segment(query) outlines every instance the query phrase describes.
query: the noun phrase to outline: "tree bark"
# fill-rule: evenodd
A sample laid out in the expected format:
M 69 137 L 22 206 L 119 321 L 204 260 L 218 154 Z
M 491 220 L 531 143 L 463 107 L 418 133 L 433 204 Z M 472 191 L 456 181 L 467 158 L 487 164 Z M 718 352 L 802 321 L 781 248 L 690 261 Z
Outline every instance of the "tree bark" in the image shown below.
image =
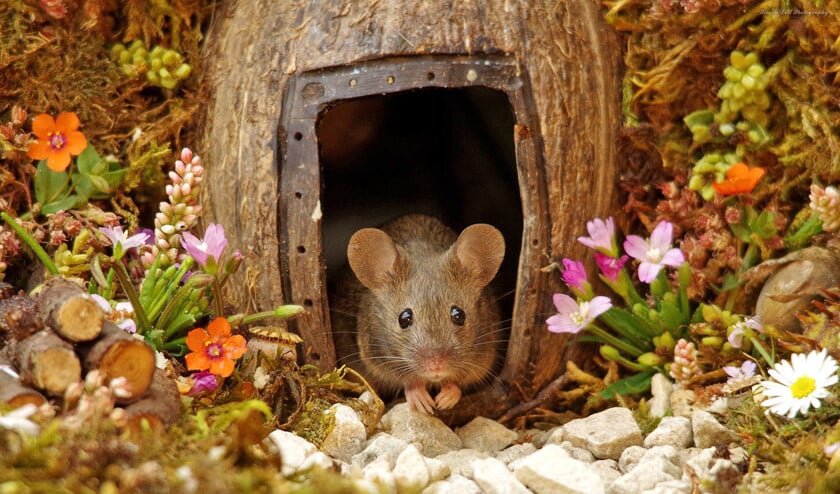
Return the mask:
M 32 404 L 39 406 L 47 401 L 42 394 L 31 388 L 22 385 L 19 377 L 14 377 L 8 370 L 12 368 L 12 360 L 7 354 L 5 350 L 0 350 L 0 402 L 8 404 L 13 408 L 17 408 L 26 404 Z
M 44 329 L 13 345 L 14 359 L 21 378 L 21 383 L 44 391 L 52 396 L 61 396 L 69 385 L 81 380 L 81 363 L 71 344 L 61 338 L 49 329 Z
M 104 312 L 92 298 L 79 286 L 62 278 L 51 278 L 42 290 L 37 299 L 37 306 L 45 322 L 59 335 L 71 341 L 80 342 L 93 340 L 101 333 L 104 321 Z
M 182 408 L 180 395 L 174 380 L 168 376 L 164 370 L 156 369 L 148 391 L 141 399 L 125 407 L 130 429 L 136 432 L 141 429 L 142 421 L 146 420 L 153 431 L 161 431 L 176 423 L 180 416 Z

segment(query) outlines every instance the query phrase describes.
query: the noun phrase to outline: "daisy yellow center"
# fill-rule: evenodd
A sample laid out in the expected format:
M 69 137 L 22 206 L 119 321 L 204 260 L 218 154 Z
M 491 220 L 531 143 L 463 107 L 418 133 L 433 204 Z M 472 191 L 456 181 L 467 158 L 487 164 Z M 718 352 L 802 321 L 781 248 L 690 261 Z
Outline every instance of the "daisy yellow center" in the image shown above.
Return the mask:
M 60 150 L 64 148 L 67 140 L 65 136 L 61 133 L 49 133 L 49 145 L 52 150 Z
M 816 382 L 813 378 L 806 376 L 800 376 L 790 387 L 790 389 L 793 397 L 799 399 L 806 397 L 812 393 L 816 388 L 815 384 Z

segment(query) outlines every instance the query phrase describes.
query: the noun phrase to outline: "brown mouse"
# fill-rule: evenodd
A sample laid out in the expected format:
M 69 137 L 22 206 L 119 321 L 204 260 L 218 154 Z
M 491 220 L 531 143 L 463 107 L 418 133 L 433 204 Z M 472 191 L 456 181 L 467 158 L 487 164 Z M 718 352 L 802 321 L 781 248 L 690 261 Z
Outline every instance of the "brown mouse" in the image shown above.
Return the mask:
M 367 228 L 357 231 L 350 239 L 347 250 L 348 262 L 356 277 L 345 284 L 337 312 L 343 313 L 350 328 L 336 328 L 339 350 L 344 352 L 346 361 L 359 369 L 378 391 L 388 393 L 404 388 L 407 401 L 413 410 L 429 413 L 434 409 L 450 409 L 460 400 L 462 389 L 479 383 L 490 375 L 499 352 L 501 324 L 494 297 L 487 286 L 497 273 L 504 256 L 504 238 L 497 229 L 487 224 L 476 224 L 468 227 L 459 235 L 435 218 L 423 215 L 408 215 L 396 219 L 379 229 Z M 430 394 L 429 387 L 440 389 L 433 400 Z

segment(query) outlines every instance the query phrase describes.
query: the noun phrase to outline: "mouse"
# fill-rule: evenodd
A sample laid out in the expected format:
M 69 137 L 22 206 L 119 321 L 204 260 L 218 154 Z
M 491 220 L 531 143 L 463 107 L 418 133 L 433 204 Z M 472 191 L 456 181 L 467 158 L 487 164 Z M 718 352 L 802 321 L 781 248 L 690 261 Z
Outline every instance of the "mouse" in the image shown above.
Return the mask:
M 348 327 L 336 329 L 337 347 L 345 363 L 359 371 L 379 393 L 395 393 L 404 389 L 406 401 L 412 410 L 428 414 L 454 407 L 459 402 L 464 390 L 486 381 L 491 375 L 500 351 L 502 329 L 499 312 L 490 285 L 502 262 L 505 252 L 505 241 L 499 230 L 488 224 L 473 224 L 458 234 L 435 217 L 417 214 L 400 217 L 378 228 L 364 228 L 352 234 L 347 247 L 348 263 L 353 276 L 346 276 L 341 288 L 339 311 Z

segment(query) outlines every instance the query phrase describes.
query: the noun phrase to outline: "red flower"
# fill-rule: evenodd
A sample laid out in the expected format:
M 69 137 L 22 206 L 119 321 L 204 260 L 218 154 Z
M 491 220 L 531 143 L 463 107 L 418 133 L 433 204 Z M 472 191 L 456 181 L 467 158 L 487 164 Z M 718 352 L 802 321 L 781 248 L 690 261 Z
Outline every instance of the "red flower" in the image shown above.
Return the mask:
M 47 159 L 47 166 L 52 170 L 58 172 L 62 171 L 70 165 L 71 155 L 78 155 L 87 147 L 87 141 L 85 137 L 78 129 L 80 122 L 76 114 L 71 112 L 62 112 L 54 120 L 52 116 L 45 114 L 40 114 L 35 117 L 32 124 L 32 129 L 37 139 L 28 149 L 28 157 L 37 160 Z
M 733 195 L 751 192 L 765 173 L 765 169 L 759 167 L 749 168 L 745 163 L 741 162 L 733 165 L 728 169 L 726 178 L 724 181 L 712 184 L 713 189 L 718 193 L 724 195 Z
M 187 346 L 192 352 L 184 357 L 189 370 L 209 370 L 210 373 L 224 377 L 230 376 L 234 369 L 234 361 L 244 355 L 246 348 L 246 340 L 240 335 L 231 335 L 231 327 L 227 319 L 219 317 L 210 322 L 206 331 L 201 328 L 194 329 L 187 335 L 186 342 Z

